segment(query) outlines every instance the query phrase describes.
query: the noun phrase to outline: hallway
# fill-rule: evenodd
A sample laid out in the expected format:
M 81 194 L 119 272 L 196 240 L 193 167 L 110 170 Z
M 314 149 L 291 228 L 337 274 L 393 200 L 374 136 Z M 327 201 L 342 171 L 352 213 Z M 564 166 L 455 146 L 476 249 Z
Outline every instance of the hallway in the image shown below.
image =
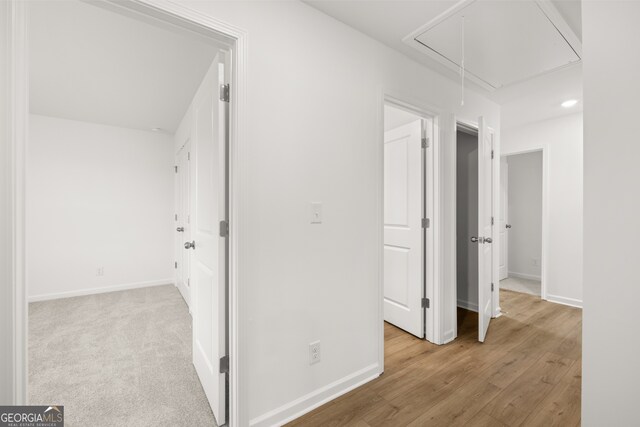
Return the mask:
M 477 342 L 477 317 L 475 313 L 460 309 L 458 315 L 459 322 L 458 339 L 448 345 L 438 346 L 416 338 L 390 325 L 385 323 L 385 372 L 381 377 L 311 412 L 289 424 L 293 426 L 412 426 L 498 426 L 541 425 L 576 426 L 580 424 L 581 350 L 582 310 L 547 302 L 530 295 L 508 291 L 501 291 L 503 316 L 493 320 L 491 329 L 484 344 Z

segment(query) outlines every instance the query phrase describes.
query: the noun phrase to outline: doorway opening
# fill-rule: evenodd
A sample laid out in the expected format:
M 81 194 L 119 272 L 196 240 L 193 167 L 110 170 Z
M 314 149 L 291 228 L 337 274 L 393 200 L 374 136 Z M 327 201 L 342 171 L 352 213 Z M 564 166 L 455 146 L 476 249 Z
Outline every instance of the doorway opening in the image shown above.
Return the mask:
M 542 150 L 501 156 L 501 205 L 499 223 L 500 245 L 500 254 L 499 277 L 501 290 L 524 293 L 543 298 L 543 244 L 543 154 Z
M 434 238 L 432 228 L 434 209 L 433 197 L 434 185 L 433 155 L 431 151 L 434 134 L 434 117 L 399 101 L 387 98 L 384 105 L 383 175 L 383 283 L 382 308 L 384 315 L 384 334 L 385 340 L 399 333 L 407 333 L 421 339 L 432 340 L 433 327 L 429 319 L 429 297 L 433 290 L 433 253 Z
M 28 139 L 15 144 L 27 147 L 24 164 L 17 164 L 17 176 L 26 171 L 28 187 L 21 179 L 16 184 L 26 201 L 24 230 L 17 230 L 17 238 L 26 248 L 26 258 L 18 257 L 17 265 L 26 265 L 26 280 L 17 284 L 24 292 L 25 317 L 20 327 L 25 346 L 20 399 L 31 404 L 55 401 L 67 406 L 68 420 L 75 414 L 96 415 L 109 400 L 113 416 L 139 418 L 141 409 L 155 414 L 159 405 L 175 415 L 175 422 L 183 421 L 180 402 L 170 394 L 185 389 L 202 397 L 196 400 L 183 393 L 185 404 L 199 402 L 194 424 L 228 424 L 237 416 L 237 362 L 236 311 L 232 209 L 233 149 L 237 137 L 238 105 L 236 98 L 244 82 L 237 70 L 243 33 L 194 11 L 187 20 L 179 6 L 150 7 L 136 2 L 96 3 L 70 1 L 15 4 L 29 18 L 29 32 L 16 36 L 29 42 L 15 56 L 30 59 L 29 75 L 17 76 L 18 87 L 29 88 L 30 99 L 21 100 L 26 108 L 16 114 L 16 127 L 28 129 Z M 76 424 L 91 423 L 87 418 L 78 418 Z
M 476 317 L 473 313 L 477 313 L 478 340 L 484 342 L 491 318 L 494 317 L 494 259 L 493 255 L 494 221 L 493 213 L 494 209 L 494 148 L 493 133 L 484 123 L 482 116 L 477 125 L 458 121 L 455 128 L 456 211 L 456 258 L 455 273 L 456 277 L 455 298 L 458 329 L 469 319 L 475 324 Z

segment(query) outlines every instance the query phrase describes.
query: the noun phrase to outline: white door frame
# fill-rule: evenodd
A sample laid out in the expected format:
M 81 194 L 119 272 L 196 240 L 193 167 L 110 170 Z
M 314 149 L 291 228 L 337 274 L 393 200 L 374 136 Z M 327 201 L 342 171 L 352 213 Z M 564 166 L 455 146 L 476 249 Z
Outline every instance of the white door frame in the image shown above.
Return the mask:
M 548 200 L 549 190 L 549 181 L 548 177 L 549 173 L 548 162 L 548 148 L 544 146 L 540 147 L 520 150 L 507 151 L 500 153 L 501 157 L 507 157 L 520 154 L 525 154 L 537 152 L 542 152 L 542 221 L 541 226 L 542 230 L 541 245 L 541 299 L 547 300 L 547 286 L 548 279 L 547 258 L 549 251 L 548 245 L 549 221 L 549 205 Z
M 10 390 L 0 389 L 0 397 L 9 397 L 12 403 L 18 405 L 27 404 L 28 370 L 27 344 L 28 340 L 28 312 L 25 249 L 25 190 L 26 152 L 29 119 L 28 88 L 27 2 L 20 0 L 8 0 L 1 5 L 8 13 L 8 20 L 2 24 L 9 40 L 8 78 L 0 83 L 10 96 L 1 101 L 8 117 L 1 142 L 8 155 L 1 169 L 8 172 L 7 204 L 0 226 L 12 236 L 11 241 L 1 248 L 2 279 L 11 287 L 11 298 L 7 306 L 10 312 L 11 332 L 9 347 L 10 360 L 3 364 L 9 366 Z M 178 3 L 164 0 L 109 0 L 109 6 L 161 20 L 225 42 L 229 45 L 232 58 L 229 140 L 229 207 L 230 225 L 229 258 L 229 352 L 230 365 L 229 386 L 229 426 L 248 425 L 248 407 L 246 381 L 239 371 L 240 349 L 239 323 L 240 297 L 238 283 L 240 216 L 240 167 L 244 153 L 247 120 L 246 99 L 247 32 L 237 27 Z
M 190 257 L 192 252 L 184 250 L 184 241 L 191 241 L 191 232 L 190 228 L 185 221 L 183 209 L 186 205 L 190 211 L 191 195 L 191 171 L 190 162 L 191 138 L 187 137 L 185 141 L 175 153 L 175 164 L 178 169 L 175 175 L 174 185 L 175 189 L 174 194 L 174 205 L 176 214 L 179 219 L 174 228 L 176 228 L 181 222 L 183 229 L 182 234 L 177 234 L 177 229 L 174 233 L 175 259 L 177 264 L 174 275 L 175 279 L 175 284 L 189 308 L 189 313 L 192 314 L 192 295 L 189 283 L 189 276 L 187 276 L 186 284 L 180 280 L 184 278 L 185 266 L 190 266 L 190 261 L 185 262 L 179 255 Z M 189 165 L 186 172 L 187 184 L 186 193 L 181 181 L 184 177 L 185 171 L 180 170 L 185 166 L 179 162 L 186 151 L 187 155 L 186 164 Z M 188 198 L 188 204 L 184 202 L 185 193 Z M 191 215 L 189 211 L 187 218 Z
M 379 174 L 377 178 L 378 192 L 378 213 L 377 217 L 378 229 L 378 243 L 379 269 L 378 276 L 379 304 L 378 333 L 379 338 L 378 349 L 380 373 L 384 371 L 384 227 L 384 106 L 386 105 L 405 110 L 422 118 L 432 121 L 433 130 L 429 147 L 426 152 L 425 161 L 425 211 L 426 218 L 430 218 L 430 225 L 427 229 L 425 240 L 425 297 L 431 299 L 430 308 L 425 309 L 425 339 L 436 344 L 441 344 L 441 305 L 436 302 L 441 298 L 438 286 L 440 270 L 440 251 L 435 249 L 440 245 L 440 215 L 438 201 L 440 196 L 439 157 L 440 128 L 439 124 L 441 111 L 418 100 L 382 89 L 379 103 L 378 128 L 378 168 Z

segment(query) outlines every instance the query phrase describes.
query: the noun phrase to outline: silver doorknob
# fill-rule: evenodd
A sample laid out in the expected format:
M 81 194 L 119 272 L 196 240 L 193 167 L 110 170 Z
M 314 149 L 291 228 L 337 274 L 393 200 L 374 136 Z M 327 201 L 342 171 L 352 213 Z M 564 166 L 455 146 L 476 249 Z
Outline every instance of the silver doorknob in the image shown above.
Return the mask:
M 508 229 L 512 228 L 513 227 L 509 224 L 507 224 L 504 226 Z
M 179 232 L 184 232 L 184 227 L 178 227 L 176 230 Z
M 492 238 L 488 237 L 486 238 L 484 238 L 484 242 L 482 243 L 490 243 L 488 244 L 492 243 Z
M 472 243 L 478 243 L 479 241 L 478 237 L 472 236 L 470 240 L 471 240 Z
M 186 242 L 184 245 L 185 249 L 195 249 L 195 241 L 191 241 L 193 242 Z

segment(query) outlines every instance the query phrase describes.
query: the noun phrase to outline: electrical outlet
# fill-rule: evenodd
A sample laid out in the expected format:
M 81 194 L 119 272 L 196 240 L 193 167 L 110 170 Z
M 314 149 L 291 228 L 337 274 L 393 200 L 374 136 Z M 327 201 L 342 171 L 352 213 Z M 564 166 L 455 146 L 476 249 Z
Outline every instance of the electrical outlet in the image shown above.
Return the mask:
M 97 276 L 104 276 L 104 267 L 98 267 L 97 272 Z
M 320 345 L 320 341 L 316 341 L 309 344 L 309 364 L 311 365 L 320 362 L 321 358 Z

